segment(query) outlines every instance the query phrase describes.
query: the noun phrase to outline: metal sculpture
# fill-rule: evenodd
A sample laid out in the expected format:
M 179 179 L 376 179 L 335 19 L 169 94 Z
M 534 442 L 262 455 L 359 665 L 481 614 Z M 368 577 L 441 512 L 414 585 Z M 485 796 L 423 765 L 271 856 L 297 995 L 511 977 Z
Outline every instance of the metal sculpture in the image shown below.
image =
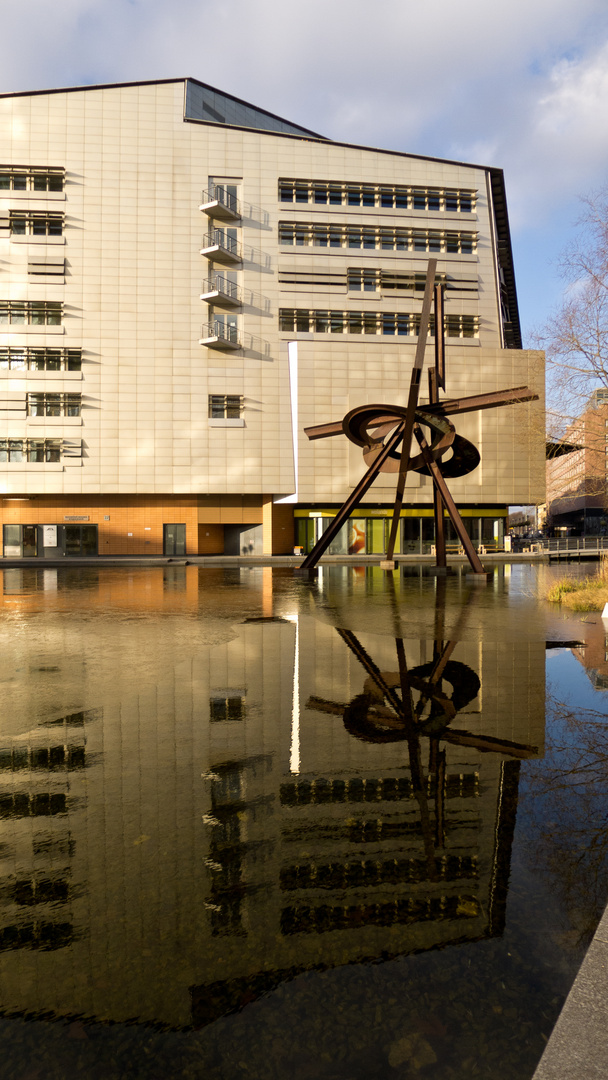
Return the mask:
M 348 412 L 342 421 L 306 428 L 305 433 L 312 440 L 345 434 L 348 439 L 362 448 L 368 470 L 301 565 L 301 569 L 312 569 L 363 498 L 380 472 L 397 472 L 398 477 L 385 566 L 391 568 L 402 506 L 407 472 L 412 471 L 432 476 L 434 488 L 434 511 L 437 568 L 447 567 L 444 528 L 444 510 L 448 513 L 474 574 L 485 579 L 486 574 L 444 479 L 468 475 L 480 462 L 480 453 L 470 441 L 457 434 L 449 416 L 538 399 L 538 395 L 525 386 L 457 399 L 439 400 L 439 390 L 445 388 L 444 286 L 435 283 L 437 260 L 431 259 L 428 264 L 417 345 L 411 379 L 407 406 L 376 404 L 360 406 Z M 429 371 L 429 403 L 419 407 L 420 388 L 432 305 L 435 317 L 435 363 Z M 412 456 L 412 437 L 418 442 L 419 452 Z

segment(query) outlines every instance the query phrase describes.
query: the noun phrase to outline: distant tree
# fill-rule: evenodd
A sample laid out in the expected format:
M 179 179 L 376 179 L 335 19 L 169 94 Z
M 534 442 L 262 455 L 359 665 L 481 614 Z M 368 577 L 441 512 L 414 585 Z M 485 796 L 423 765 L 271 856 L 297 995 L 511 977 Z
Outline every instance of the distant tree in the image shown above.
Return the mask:
M 548 367 L 549 396 L 551 405 L 550 426 L 554 429 L 563 428 L 582 411 L 592 391 L 601 387 L 608 388 L 608 186 L 597 193 L 582 198 L 584 210 L 578 222 L 577 238 L 564 250 L 560 260 L 561 274 L 567 285 L 562 305 L 537 335 L 539 346 L 545 349 Z

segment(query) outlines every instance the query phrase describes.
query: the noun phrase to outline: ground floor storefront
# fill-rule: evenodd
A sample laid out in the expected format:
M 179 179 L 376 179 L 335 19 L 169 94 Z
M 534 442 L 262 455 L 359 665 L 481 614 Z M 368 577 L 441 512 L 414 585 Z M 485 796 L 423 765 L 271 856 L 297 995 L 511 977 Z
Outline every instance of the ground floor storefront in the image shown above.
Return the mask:
M 297 547 L 308 554 L 338 511 L 339 506 L 307 506 L 276 502 L 271 495 L 231 496 L 145 496 L 111 495 L 77 499 L 64 496 L 29 495 L 0 498 L 0 521 L 2 525 L 2 554 L 4 558 L 40 558 L 140 555 L 186 556 L 191 555 L 216 555 L 253 556 L 292 554 Z M 331 544 L 329 554 L 381 554 L 385 552 L 392 511 L 391 506 L 360 507 Z M 434 544 L 434 521 L 431 507 L 410 506 L 402 510 L 396 552 L 403 554 L 431 554 Z M 503 549 L 507 507 L 461 507 L 462 519 L 476 548 Z M 446 519 L 446 543 L 456 551 L 460 545 L 450 520 Z
M 360 507 L 330 545 L 328 554 L 381 554 L 385 552 L 392 518 L 392 507 Z M 410 507 L 402 509 L 395 551 L 399 554 L 428 555 L 433 553 L 435 541 L 434 516 L 431 507 Z M 503 549 L 506 529 L 507 506 L 482 507 L 459 507 L 467 532 L 476 548 L 484 547 L 488 550 Z M 310 552 L 337 512 L 337 508 L 298 508 L 294 511 L 296 543 L 305 554 Z M 446 517 L 445 526 L 446 545 L 457 550 L 460 544 L 450 519 Z
M 178 556 L 224 554 L 231 555 L 257 555 L 292 554 L 294 542 L 293 507 L 275 504 L 272 497 L 264 495 L 238 496 L 175 495 L 157 496 L 104 495 L 96 497 L 30 495 L 0 498 L 0 522 L 2 526 L 2 554 L 4 558 L 29 558 L 52 559 L 65 556 L 94 556 L 157 555 Z

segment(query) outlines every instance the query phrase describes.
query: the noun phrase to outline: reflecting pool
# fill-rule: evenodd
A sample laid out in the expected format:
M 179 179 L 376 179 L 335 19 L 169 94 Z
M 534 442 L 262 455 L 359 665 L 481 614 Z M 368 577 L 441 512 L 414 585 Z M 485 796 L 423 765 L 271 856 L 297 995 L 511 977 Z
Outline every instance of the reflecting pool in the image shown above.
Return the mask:
M 499 567 L 487 588 L 469 584 L 463 571 L 440 577 L 414 567 L 387 574 L 376 568 L 324 567 L 310 577 L 272 568 L 210 569 L 184 565 L 126 569 L 8 569 L 0 572 L 0 687 L 0 1025 L 4 1080 L 147 1078 L 342 1080 L 428 1078 L 530 1079 L 608 898 L 607 780 L 608 740 L 608 628 L 598 614 L 568 615 L 541 598 L 560 568 L 520 565 Z

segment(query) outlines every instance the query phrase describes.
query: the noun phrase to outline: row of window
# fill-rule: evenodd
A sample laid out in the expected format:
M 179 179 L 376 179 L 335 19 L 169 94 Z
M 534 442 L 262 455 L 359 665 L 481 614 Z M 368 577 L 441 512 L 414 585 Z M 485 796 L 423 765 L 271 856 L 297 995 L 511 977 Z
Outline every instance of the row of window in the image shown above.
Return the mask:
M 279 226 L 279 243 L 284 246 L 307 246 L 331 248 L 394 250 L 403 251 L 442 252 L 452 254 L 473 254 L 477 248 L 477 233 L 467 232 L 405 228 L 391 228 L 379 226 L 328 225 L 324 224 L 281 222 Z
M 392 209 L 455 212 L 473 212 L 476 204 L 476 193 L 470 190 L 448 189 L 429 187 L 415 187 L 399 185 L 346 183 L 306 180 L 279 180 L 279 198 L 280 202 L 326 205 L 342 205 Z
M 240 395 L 209 395 L 208 400 L 208 414 L 209 418 L 218 419 L 236 419 L 240 418 L 244 404 L 244 398 Z
M 0 462 L 59 462 L 61 458 L 62 439 L 0 439 Z
M 11 235 L 58 236 L 63 234 L 64 215 L 60 213 L 29 211 L 10 211 L 8 218 L 8 228 Z
M 27 393 L 27 415 L 32 416 L 81 416 L 81 395 L 65 393 Z
M 2 300 L 0 304 L 0 324 L 61 325 L 63 307 L 62 302 Z
M 59 371 L 59 370 L 80 371 L 82 363 L 82 354 L 81 349 L 21 347 L 0 347 L 0 370 L 16 370 Z
M 279 327 L 281 331 L 289 332 L 340 333 L 398 336 L 416 336 L 420 330 L 420 313 L 365 312 L 294 309 L 281 309 L 279 313 Z M 479 317 L 471 315 L 455 315 L 451 314 L 444 317 L 445 336 L 452 338 L 473 338 L 479 335 Z M 430 334 L 434 334 L 434 319 L 431 315 L 429 330 Z
M 412 293 L 423 293 L 426 283 L 426 274 L 411 271 L 397 272 L 376 268 L 349 267 L 345 272 L 336 272 L 332 270 L 305 271 L 301 270 L 284 270 L 279 273 L 279 285 L 304 286 L 308 289 L 315 287 L 336 288 L 341 290 L 371 292 L 404 291 Z M 435 282 L 444 286 L 446 290 L 478 294 L 477 278 L 456 278 L 443 272 L 435 274 Z
M 5 190 L 59 191 L 63 191 L 65 179 L 65 170 L 61 168 L 44 168 L 9 166 L 0 166 L 0 191 Z
M 424 292 L 426 284 L 426 273 L 396 273 L 381 269 L 348 268 L 347 273 L 347 291 L 379 292 L 391 291 Z M 436 283 L 444 285 L 447 290 L 477 292 L 477 283 L 474 279 L 466 281 L 448 280 L 446 273 L 438 273 L 435 278 Z

